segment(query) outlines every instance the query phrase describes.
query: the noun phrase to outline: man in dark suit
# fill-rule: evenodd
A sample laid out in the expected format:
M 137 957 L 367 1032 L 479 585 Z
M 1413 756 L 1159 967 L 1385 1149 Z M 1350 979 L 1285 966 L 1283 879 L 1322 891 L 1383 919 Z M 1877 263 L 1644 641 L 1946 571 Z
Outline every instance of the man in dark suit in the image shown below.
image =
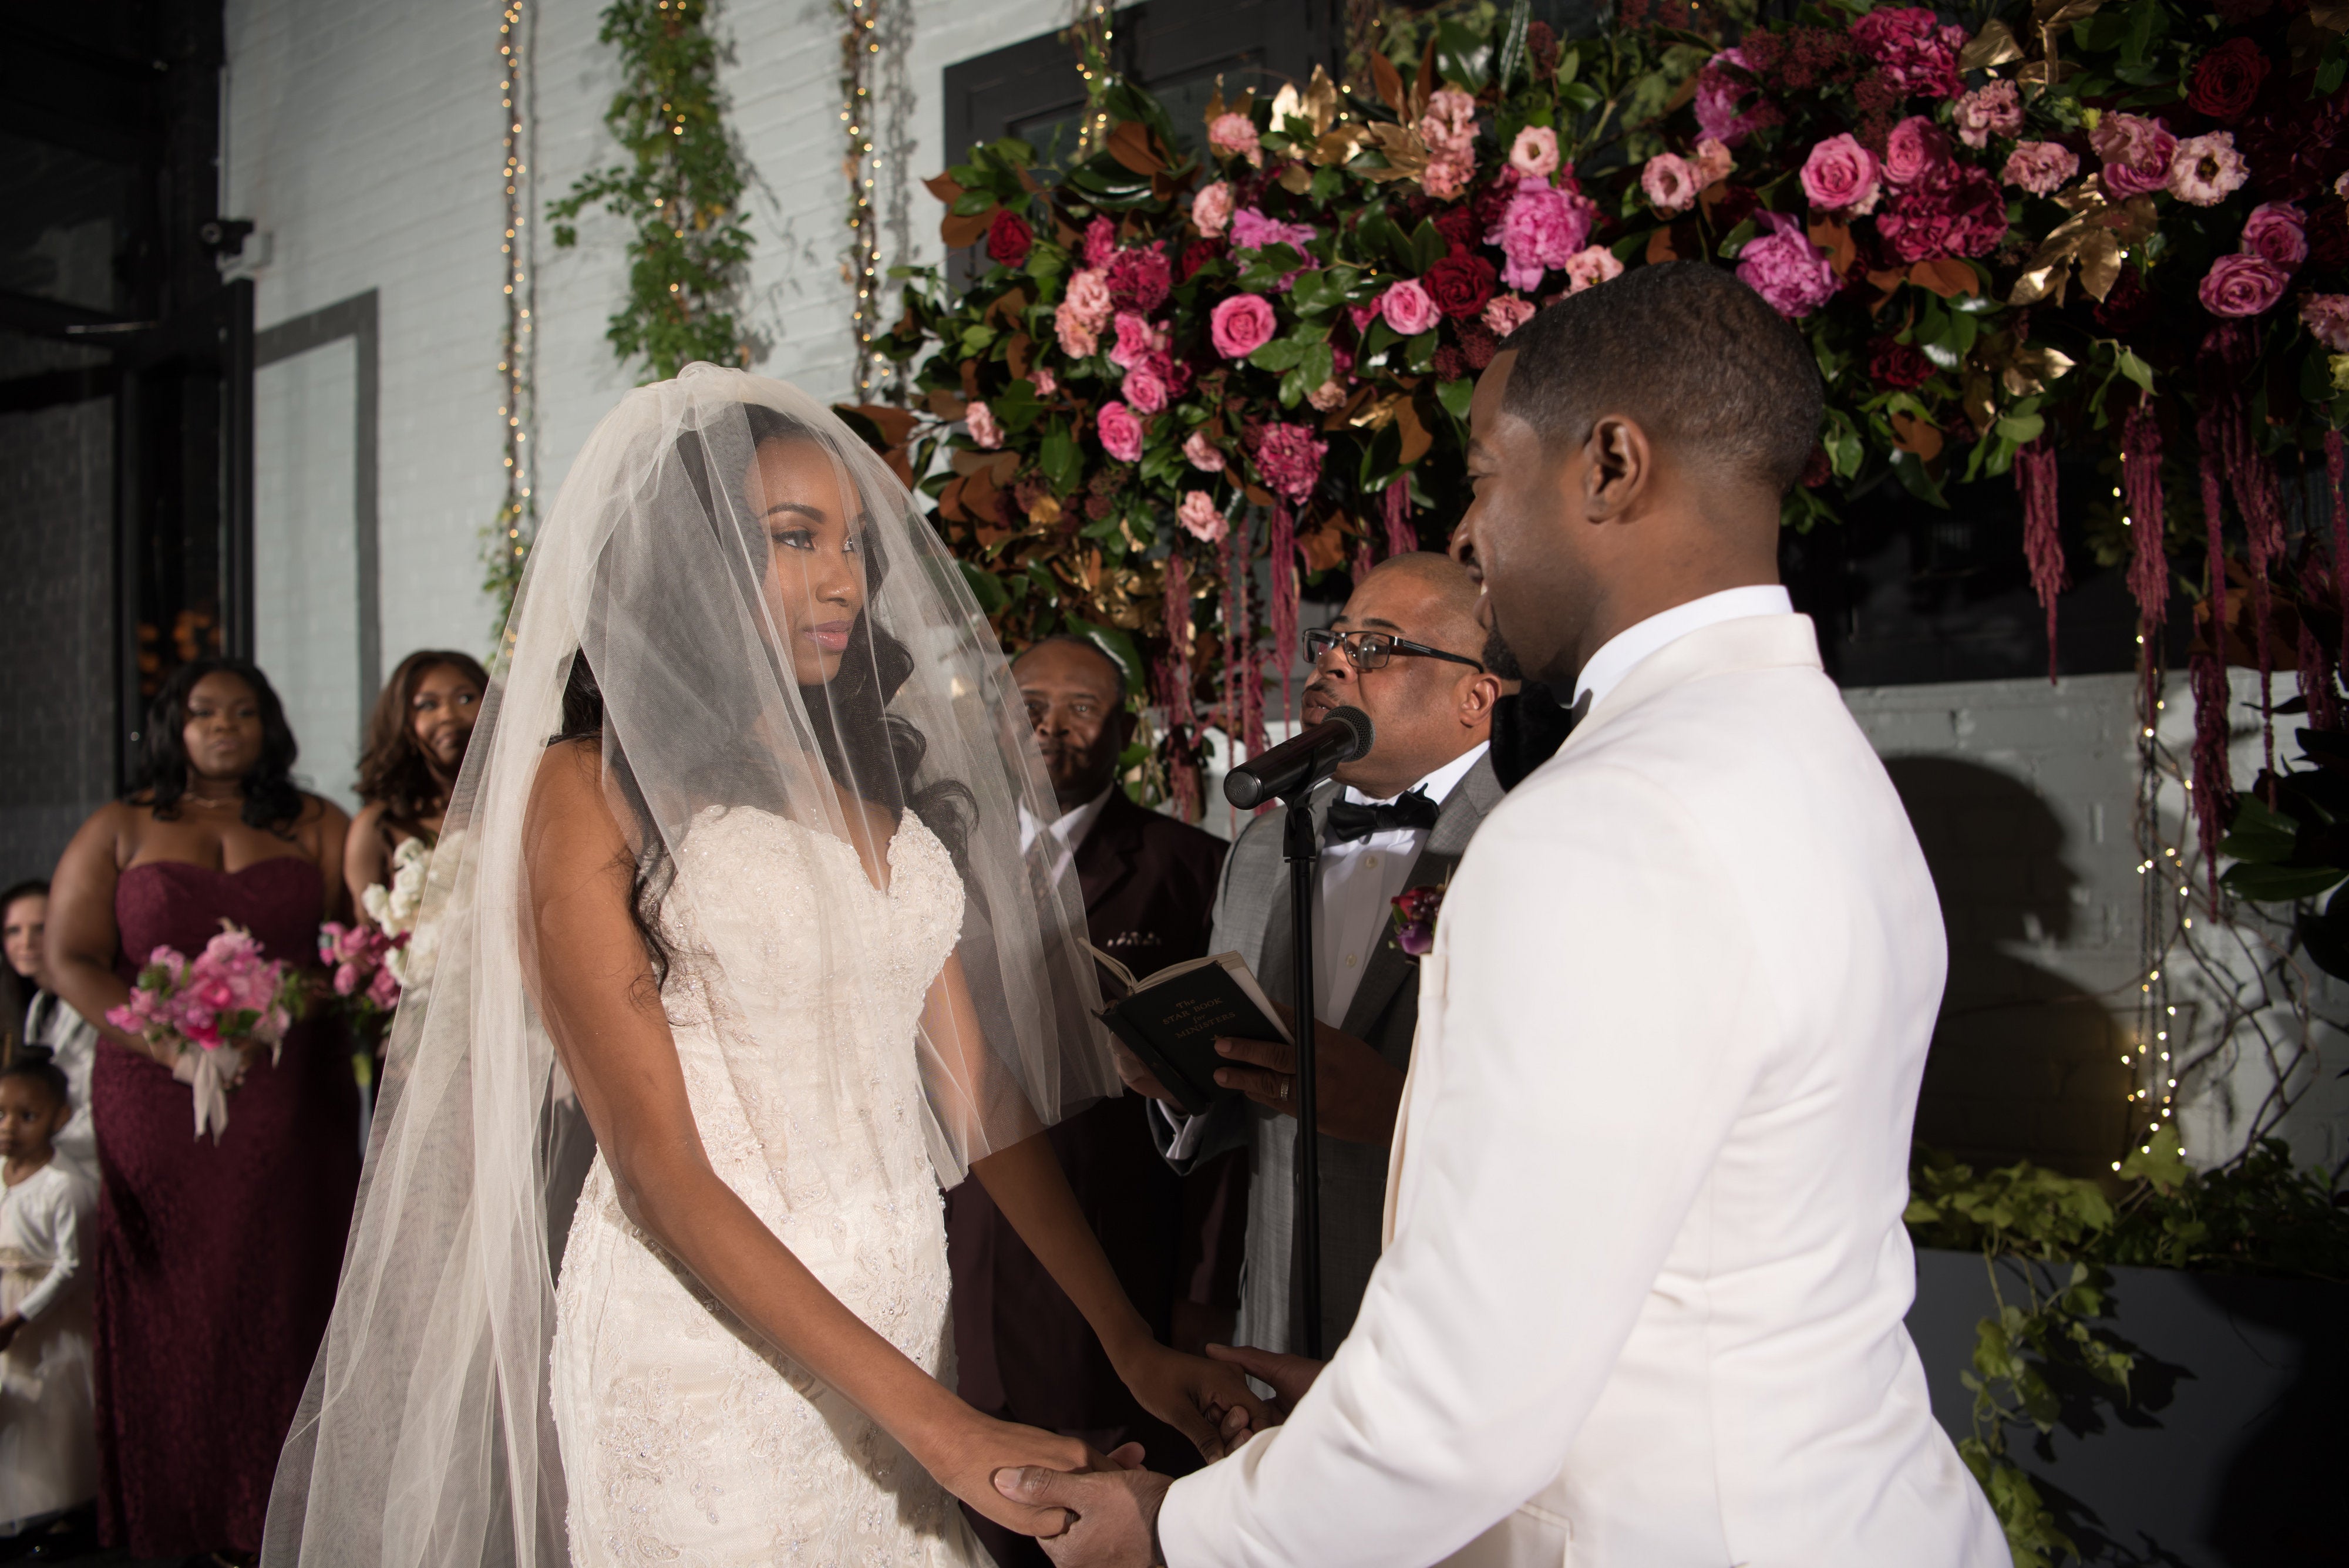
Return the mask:
M 1030 852 L 1056 870 L 1071 857 L 1085 900 L 1091 940 L 1139 975 L 1206 954 L 1225 844 L 1209 834 L 1135 805 L 1117 784 L 1118 762 L 1133 732 L 1123 670 L 1094 642 L 1054 637 L 1026 649 L 1012 665 L 1054 787 L 1061 815 L 1051 823 L 1022 822 Z M 1088 1325 L 974 1181 L 947 1195 L 960 1393 L 978 1408 L 1034 1426 L 1084 1437 L 1102 1452 L 1127 1439 L 1142 1441 L 1154 1468 L 1180 1474 L 1200 1463 L 1191 1445 L 1143 1411 L 1125 1390 Z M 1245 1149 L 1178 1177 L 1159 1156 L 1146 1121 L 1147 1101 L 1132 1095 L 1103 1102 L 1053 1128 L 1050 1135 L 1077 1197 L 1132 1300 L 1162 1340 L 1196 1351 L 1209 1338 L 1228 1339 L 1237 1305 L 1247 1179 Z M 1041 1568 L 1046 1560 L 1033 1542 L 970 1516 L 1001 1568 Z

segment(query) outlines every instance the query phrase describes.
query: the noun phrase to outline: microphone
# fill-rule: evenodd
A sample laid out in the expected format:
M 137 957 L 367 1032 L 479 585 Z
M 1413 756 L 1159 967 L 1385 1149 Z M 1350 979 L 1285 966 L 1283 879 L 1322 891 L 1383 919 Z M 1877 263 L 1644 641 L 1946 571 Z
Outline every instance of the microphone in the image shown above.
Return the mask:
M 1357 707 L 1342 706 L 1331 710 L 1324 720 L 1227 773 L 1222 787 L 1226 799 L 1235 807 L 1248 809 L 1275 797 L 1291 794 L 1328 776 L 1335 768 L 1366 754 L 1373 744 L 1373 726 L 1369 715 Z

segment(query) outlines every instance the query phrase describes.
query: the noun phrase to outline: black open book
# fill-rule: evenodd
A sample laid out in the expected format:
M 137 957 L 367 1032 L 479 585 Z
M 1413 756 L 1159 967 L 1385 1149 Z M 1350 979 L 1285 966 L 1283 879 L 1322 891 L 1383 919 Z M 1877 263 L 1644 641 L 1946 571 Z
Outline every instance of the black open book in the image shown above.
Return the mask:
M 1174 964 L 1139 980 L 1115 958 L 1093 946 L 1094 958 L 1125 988 L 1125 993 L 1098 1014 L 1122 1043 L 1133 1052 L 1190 1115 L 1203 1114 L 1227 1091 L 1217 1086 L 1213 1074 L 1227 1061 L 1216 1053 L 1213 1041 L 1220 1037 L 1289 1042 L 1290 1037 L 1243 959 L 1234 951 Z

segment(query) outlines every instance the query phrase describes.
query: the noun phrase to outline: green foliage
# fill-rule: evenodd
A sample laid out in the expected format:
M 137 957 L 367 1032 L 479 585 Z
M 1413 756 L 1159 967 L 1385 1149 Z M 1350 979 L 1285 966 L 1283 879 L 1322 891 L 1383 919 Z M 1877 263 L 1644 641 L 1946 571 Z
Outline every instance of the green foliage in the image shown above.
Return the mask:
M 2329 974 L 2349 979 L 2349 736 L 2313 728 L 2298 731 L 2304 766 L 2262 776 L 2240 800 L 2220 852 L 2236 860 L 2220 880 L 2236 897 L 2255 902 L 2311 903 L 2295 915 L 2296 932 L 2311 961 Z
M 2056 1381 L 2066 1372 L 2117 1406 L 2129 1400 L 2133 1356 L 2098 1324 L 2110 1315 L 2112 1264 L 2268 1273 L 2325 1280 L 2349 1279 L 2349 1214 L 2334 1207 L 2329 1180 L 2293 1168 L 2284 1144 L 2271 1139 L 2222 1169 L 2197 1174 L 2186 1164 L 2175 1129 L 2165 1123 L 2120 1165 L 2117 1199 L 2102 1185 L 2023 1163 L 1981 1174 L 1946 1155 L 1920 1148 L 1913 1166 L 1907 1222 L 1916 1244 L 1982 1253 L 1998 1309 L 1980 1323 L 1971 1367 L 1961 1380 L 1973 1394 L 1972 1433 L 1959 1448 L 2002 1521 L 2017 1568 L 2045 1568 L 2077 1549 L 2058 1527 L 2027 1473 L 2008 1457 L 2009 1434 L 2027 1428 L 2049 1433 L 2062 1412 Z
M 610 320 L 607 337 L 623 365 L 641 358 L 650 366 L 649 379 L 667 379 L 693 359 L 736 366 L 748 361 L 740 327 L 727 304 L 740 282 L 752 243 L 739 209 L 746 181 L 717 83 L 720 47 L 708 28 L 709 0 L 616 0 L 604 12 L 599 41 L 617 47 L 626 77 L 605 118 L 626 161 L 580 178 L 567 197 L 549 208 L 559 249 L 576 244 L 575 218 L 590 205 L 599 204 L 632 229 L 628 298 Z

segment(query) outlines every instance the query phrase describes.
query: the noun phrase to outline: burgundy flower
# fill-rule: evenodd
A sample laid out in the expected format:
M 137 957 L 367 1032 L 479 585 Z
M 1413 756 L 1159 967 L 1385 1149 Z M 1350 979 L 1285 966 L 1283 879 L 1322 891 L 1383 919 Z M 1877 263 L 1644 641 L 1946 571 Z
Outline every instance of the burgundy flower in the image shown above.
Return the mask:
M 1495 271 L 1490 262 L 1474 254 L 1454 254 L 1436 263 L 1420 280 L 1443 314 L 1457 321 L 1477 317 L 1495 293 Z
M 2204 56 L 2194 69 L 2188 99 L 2189 109 L 2213 119 L 2231 122 L 2251 109 L 2271 67 L 2269 59 L 2249 37 L 2238 36 Z
M 991 260 L 1003 265 L 1018 267 L 1027 260 L 1032 247 L 1032 231 L 1026 221 L 1009 210 L 999 209 L 990 223 L 986 238 L 986 251 Z
M 2151 293 L 2145 288 L 2135 267 L 2125 266 L 2104 301 L 2095 306 L 2092 315 L 2098 325 L 2117 335 L 2135 331 L 2149 323 L 2156 315 L 2156 302 Z
M 1894 194 L 1890 211 L 1878 218 L 1878 232 L 1895 256 L 1904 263 L 1915 263 L 1946 255 L 1977 256 L 1993 250 L 2006 233 L 2006 207 L 1994 181 L 1985 172 L 1971 166 L 1951 163 Z
M 1186 282 L 1206 265 L 1219 258 L 1223 254 L 1224 247 L 1222 241 L 1203 239 L 1190 243 L 1183 252 L 1178 270 L 1180 280 Z
M 1855 20 L 1847 29 L 1852 41 L 1878 64 L 1892 85 L 1904 95 L 1920 95 L 1941 99 L 1956 98 L 1961 90 L 1956 58 L 1967 37 L 1962 28 L 1942 25 L 1933 11 L 1920 7 L 1879 6 Z
M 1526 34 L 1526 45 L 1537 78 L 1546 80 L 1554 76 L 1559 64 L 1560 51 L 1556 34 L 1548 23 L 1537 20 L 1528 23 Z
M 1823 445 L 1816 446 L 1806 465 L 1800 483 L 1806 488 L 1816 488 L 1827 483 L 1833 476 L 1832 462 Z
M 1492 328 L 1481 320 L 1461 322 L 1456 328 L 1461 350 L 1471 371 L 1482 372 L 1498 352 L 1499 341 Z
M 1113 305 L 1120 310 L 1135 310 L 1146 315 L 1164 305 L 1173 283 L 1167 257 L 1156 244 L 1119 250 L 1108 260 L 1106 280 Z
M 2309 261 L 2317 266 L 2329 269 L 2349 264 L 2349 207 L 2337 201 L 2323 203 L 2309 225 L 2307 236 Z
M 1433 219 L 1433 226 L 1445 242 L 1450 252 L 1455 254 L 1473 249 L 1481 233 L 1475 213 L 1469 207 L 1454 205 L 1436 213 Z
M 1916 348 L 1887 336 L 1871 343 L 1868 373 L 1873 383 L 1886 389 L 1899 391 L 1912 390 L 1930 379 L 1935 369 L 1930 360 Z
M 1255 463 L 1267 487 L 1295 503 L 1309 499 L 1319 479 L 1328 444 L 1315 437 L 1306 426 L 1273 422 L 1255 431 Z
M 1433 353 L 1433 371 L 1438 379 L 1447 381 L 1462 379 L 1469 373 L 1469 368 L 1464 354 L 1453 344 L 1440 344 Z

